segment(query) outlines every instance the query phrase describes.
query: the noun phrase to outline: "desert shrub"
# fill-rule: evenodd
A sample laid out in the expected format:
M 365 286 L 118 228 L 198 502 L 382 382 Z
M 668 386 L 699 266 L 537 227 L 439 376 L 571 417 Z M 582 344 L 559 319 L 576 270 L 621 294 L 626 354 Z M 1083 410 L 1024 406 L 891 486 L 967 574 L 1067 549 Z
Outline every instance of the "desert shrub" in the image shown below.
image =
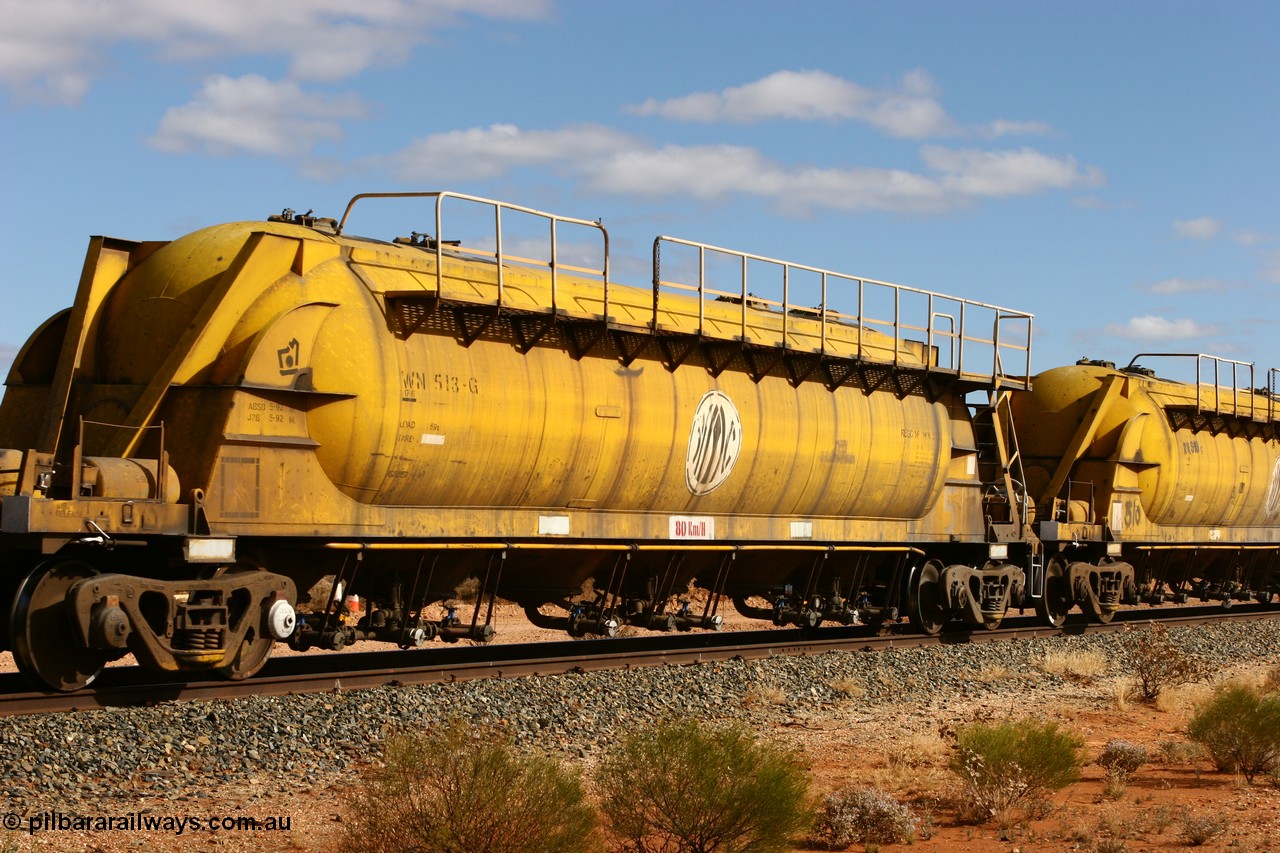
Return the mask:
M 830 848 L 844 849 L 856 841 L 865 844 L 894 844 L 914 841 L 919 823 L 907 806 L 899 803 L 888 793 L 878 788 L 844 788 L 824 796 L 818 809 L 814 829 L 820 839 Z
M 599 849 L 598 819 L 577 773 L 546 757 L 520 754 L 503 735 L 488 731 L 476 731 L 456 721 L 438 731 L 393 736 L 386 741 L 382 766 L 368 773 L 350 796 L 344 828 L 347 849 L 355 851 L 415 851 L 419 853 L 451 853 L 465 850 L 474 853 L 522 853 L 526 851 L 585 851 Z
M 1117 775 L 1125 779 L 1133 772 L 1148 761 L 1148 750 L 1143 746 L 1119 739 L 1112 739 L 1106 743 L 1097 760 L 1097 764 L 1105 768 L 1109 774 Z
M 771 706 L 785 704 L 788 700 L 788 696 L 785 690 L 780 687 L 772 685 L 759 685 L 749 689 L 743 699 L 743 704 L 747 706 L 758 705 Z
M 1242 686 L 1232 686 L 1219 691 L 1213 698 L 1198 709 L 1188 725 L 1187 736 L 1205 747 L 1219 770 L 1240 772 L 1250 784 L 1257 774 L 1269 772 L 1280 760 L 1280 696 L 1262 694 L 1254 689 Z
M 886 763 L 888 767 L 897 770 L 913 770 L 946 764 L 950 747 L 940 735 L 930 732 L 918 732 L 912 735 L 895 738 L 889 746 L 889 750 L 886 755 Z
M 329 602 L 329 598 L 333 591 L 335 580 L 335 575 L 327 575 L 320 578 L 306 591 L 305 595 L 299 595 L 298 611 L 307 613 L 322 612 Z M 336 604 L 341 605 L 342 601 L 335 601 Z
M 1039 667 L 1043 672 L 1069 680 L 1088 683 L 1104 675 L 1110 674 L 1112 667 L 1104 652 L 1096 650 L 1073 650 L 1069 651 L 1049 651 L 1039 662 Z
M 1104 793 L 1113 798 L 1119 797 L 1124 791 L 1129 776 L 1148 760 L 1148 750 L 1143 746 L 1119 739 L 1108 740 L 1096 762 L 1106 770 L 1107 778 L 1104 788 Z
M 996 664 L 985 664 L 972 676 L 973 680 L 979 683 L 988 684 L 996 683 L 1009 680 L 1013 678 L 1013 674 L 1007 666 Z
M 831 682 L 829 686 L 833 689 L 847 695 L 852 698 L 860 698 L 866 695 L 865 681 L 850 677 L 841 677 Z
M 1095 841 L 1091 849 L 1095 853 L 1128 853 L 1129 849 L 1125 840 L 1118 838 L 1111 837 L 1109 838 L 1100 838 Z
M 1188 813 L 1182 817 L 1181 825 L 1182 835 L 1191 846 L 1199 846 L 1209 841 L 1226 830 L 1229 824 L 1227 819 L 1218 816 Z
M 1157 834 L 1165 832 L 1176 820 L 1176 812 L 1167 804 L 1161 804 L 1154 809 L 1148 810 L 1144 813 L 1145 821 L 1150 831 Z
M 1144 702 L 1154 703 L 1164 689 L 1207 679 L 1212 673 L 1212 667 L 1206 662 L 1193 656 L 1172 640 L 1165 625 L 1153 624 L 1148 628 L 1140 630 L 1127 625 L 1121 635 L 1121 657 L 1127 669 L 1135 678 L 1135 691 Z
M 1171 765 L 1190 765 L 1207 758 L 1207 752 L 1201 743 L 1174 741 L 1162 741 L 1158 747 L 1158 754 L 1162 762 Z
M 1262 677 L 1261 691 L 1265 693 L 1275 693 L 1280 692 L 1280 665 L 1272 665 Z
M 1009 809 L 1019 805 L 1035 808 L 1042 803 L 1050 791 L 1058 790 L 1078 780 L 1082 764 L 1081 751 L 1083 743 L 1079 736 L 1059 730 L 1056 723 L 1039 723 L 1031 721 L 1007 721 L 994 725 L 976 723 L 960 728 L 956 733 L 957 748 L 949 767 L 966 783 L 958 808 L 962 819 L 980 823 L 993 818 L 1002 821 Z
M 1094 835 L 1099 838 L 1107 838 L 1123 840 L 1141 838 L 1145 833 L 1147 820 L 1144 813 L 1135 811 L 1103 808 L 1098 815 L 1096 827 Z
M 692 720 L 659 724 L 632 733 L 602 761 L 596 777 L 602 811 L 612 831 L 628 848 L 645 853 L 764 853 L 789 849 L 791 836 L 811 825 L 813 815 L 808 805 L 808 781 L 804 768 L 791 756 L 771 746 L 756 743 L 749 732 L 739 727 L 712 728 Z
M 481 591 L 480 586 L 480 579 L 477 577 L 471 577 L 463 580 L 454 588 L 454 598 L 449 601 L 459 604 L 474 604 Z

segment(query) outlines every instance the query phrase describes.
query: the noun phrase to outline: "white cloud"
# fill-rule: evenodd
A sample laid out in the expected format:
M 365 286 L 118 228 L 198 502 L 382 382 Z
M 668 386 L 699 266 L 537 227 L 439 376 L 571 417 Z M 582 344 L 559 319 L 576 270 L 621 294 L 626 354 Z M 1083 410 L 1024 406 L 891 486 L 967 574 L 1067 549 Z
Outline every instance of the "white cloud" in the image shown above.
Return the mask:
M 1248 247 L 1266 244 L 1272 242 L 1272 238 L 1268 235 L 1254 231 L 1246 229 L 1234 232 L 1230 235 L 1230 239 L 1237 244 Z
M 944 182 L 948 189 L 962 196 L 983 197 L 1001 197 L 1030 194 L 1049 189 L 1065 189 L 1082 185 L 1097 186 L 1103 179 L 1100 171 L 1090 168 L 1082 172 L 1073 157 L 1054 157 L 1026 147 L 1017 150 L 985 151 L 974 149 L 957 150 L 927 145 L 921 152 L 926 165 L 945 174 Z
M 1223 226 L 1221 221 L 1210 217 L 1201 217 L 1196 219 L 1177 221 L 1173 222 L 1173 229 L 1176 237 L 1180 239 L 1209 240 L 1217 236 L 1221 231 Z
M 642 196 L 688 195 L 703 200 L 721 199 L 736 192 L 758 195 L 777 194 L 781 177 L 777 167 L 753 149 L 728 145 L 683 146 L 671 145 L 660 148 L 638 147 L 613 153 L 583 165 L 583 173 L 592 188 L 600 191 Z
M 778 71 L 754 82 L 713 92 L 700 92 L 666 100 L 649 99 L 628 109 L 636 115 L 655 115 L 674 120 L 703 122 L 724 121 L 746 123 L 770 120 L 825 121 L 858 120 L 894 137 L 919 139 L 943 136 L 961 136 L 970 133 L 951 118 L 937 99 L 937 87 L 928 72 L 918 69 L 905 74 L 897 88 L 872 89 L 820 70 Z M 1041 135 L 1053 132 L 1049 124 L 1033 121 L 996 120 L 976 128 L 971 132 L 988 140 L 1009 135 Z
M 945 190 L 936 180 L 906 171 L 865 168 L 842 169 L 794 168 L 769 160 L 754 149 L 725 145 L 687 147 L 672 146 L 625 151 L 584 166 L 584 176 L 589 187 L 596 191 L 647 197 L 687 195 L 703 201 L 722 201 L 739 194 L 772 200 L 785 212 L 803 216 L 817 208 L 850 211 L 881 210 L 911 212 L 941 211 L 959 200 L 948 199 Z
M 168 110 L 148 143 L 166 153 L 200 151 L 216 155 L 244 153 L 283 156 L 309 152 L 318 141 L 342 138 L 341 120 L 361 118 L 365 115 L 364 105 L 353 95 L 330 96 L 305 92 L 294 81 L 271 81 L 256 75 L 234 78 L 219 75 L 208 79 L 193 102 Z
M 1054 129 L 1047 123 L 1036 121 L 1026 121 L 996 120 L 980 127 L 978 132 L 982 137 L 992 139 L 1013 135 L 1050 135 Z
M 1154 315 L 1145 315 L 1132 318 L 1124 324 L 1106 324 L 1103 333 L 1110 337 L 1117 337 L 1146 342 L 1155 342 L 1183 340 L 1219 334 L 1218 326 L 1202 324 L 1190 319 L 1170 319 Z
M 410 182 L 443 179 L 478 180 L 500 176 L 512 168 L 533 166 L 570 167 L 577 161 L 595 161 L 617 151 L 637 148 L 641 143 L 624 133 L 595 124 L 576 125 L 553 131 L 523 130 L 513 125 L 496 124 L 486 128 L 474 128 L 433 135 L 416 141 L 386 160 L 398 178 Z
M 25 98 L 65 104 L 76 104 L 86 93 L 93 76 L 105 62 L 110 48 L 122 42 L 153 48 L 161 61 L 185 62 L 227 55 L 282 55 L 289 59 L 292 78 L 335 81 L 374 65 L 401 62 L 435 30 L 473 16 L 501 19 L 528 19 L 547 15 L 552 0 L 369 0 L 356 4 L 343 0 L 224 0 L 214 3 L 183 3 L 165 0 L 0 0 L 0 83 Z
M 1145 292 L 1155 295 L 1172 295 L 1203 292 L 1223 291 L 1232 289 L 1233 285 L 1228 282 L 1212 278 L 1186 279 L 1174 277 L 1143 287 Z
M 747 123 L 775 119 L 802 120 L 859 120 L 895 137 L 914 138 L 956 134 L 959 130 L 935 98 L 935 86 L 927 73 L 919 70 L 907 74 L 898 88 L 885 90 L 873 90 L 820 70 L 796 71 L 785 70 L 776 72 L 751 83 L 714 92 L 701 92 L 663 101 L 652 99 L 630 109 L 633 113 L 687 121 L 726 121 Z
M 755 149 L 731 145 L 655 146 L 645 140 L 597 125 L 579 125 L 551 131 L 528 131 L 508 124 L 430 135 L 385 160 L 398 179 L 418 182 L 452 178 L 471 180 L 497 178 L 514 167 L 545 166 L 583 182 L 588 190 L 646 197 L 687 196 L 707 201 L 720 201 L 742 195 L 770 199 L 786 212 L 801 215 L 817 209 L 935 213 L 968 205 L 985 198 L 999 198 L 1094 185 L 1103 179 L 1097 170 L 1080 167 L 1071 157 L 1055 157 L 1030 149 L 990 152 L 926 147 L 922 152 L 925 171 L 863 167 L 829 168 L 790 165 L 771 160 Z
M 1271 284 L 1280 285 L 1280 251 L 1269 251 L 1262 253 L 1262 264 L 1259 274 L 1262 279 Z

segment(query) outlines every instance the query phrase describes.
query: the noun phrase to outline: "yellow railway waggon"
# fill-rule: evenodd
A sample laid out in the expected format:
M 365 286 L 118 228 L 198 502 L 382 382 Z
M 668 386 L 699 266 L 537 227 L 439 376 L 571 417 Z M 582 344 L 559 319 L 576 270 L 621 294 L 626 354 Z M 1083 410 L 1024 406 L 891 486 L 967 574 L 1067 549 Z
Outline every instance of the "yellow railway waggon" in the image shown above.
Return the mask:
M 1076 604 L 1105 621 L 1122 603 L 1188 593 L 1271 596 L 1278 441 L 1270 394 L 1233 393 L 1256 406 L 1227 409 L 1220 384 L 1212 407 L 1193 405 L 1169 383 L 1135 396 L 1147 376 L 1089 365 L 1030 379 L 1032 315 L 988 304 L 665 236 L 655 239 L 649 287 L 619 284 L 610 265 L 608 232 L 598 223 L 444 191 L 357 195 L 340 221 L 292 213 L 207 228 L 163 244 L 92 237 L 75 302 L 34 332 L 12 365 L 0 411 L 0 584 L 8 626 L 0 638 L 32 681 L 59 691 L 87 686 L 106 662 L 131 652 L 145 667 L 244 678 L 261 668 L 276 642 L 336 649 L 363 639 L 408 646 L 493 636 L 493 601 L 516 601 L 536 624 L 607 637 L 624 624 L 655 630 L 717 629 L 721 600 L 777 625 L 890 624 L 906 618 L 920 632 L 996 627 L 1010 608 L 1034 607 L 1054 625 Z M 384 242 L 347 234 L 350 213 L 392 203 L 414 203 L 428 230 Z M 367 602 L 358 622 L 341 612 L 347 594 Z M 1181 498 L 1188 480 L 1216 510 Z M 1177 447 L 1190 441 L 1205 449 L 1191 462 Z M 460 586 L 470 585 L 475 605 L 456 606 Z
M 1277 430 L 1280 399 L 1275 395 L 1277 371 L 1272 368 L 1259 388 L 1253 365 L 1204 354 L 1142 353 L 1122 370 L 1107 362 L 1085 360 L 1036 375 L 1034 392 L 1013 400 L 1029 494 L 1035 505 L 1035 528 L 1045 547 L 1046 592 L 1041 609 L 1058 625 L 1076 601 L 1100 619 L 1109 619 L 1119 601 L 1161 603 L 1168 597 L 1181 604 L 1189 599 L 1269 602 L 1277 591 L 1277 553 L 1280 546 L 1280 449 Z M 1182 368 L 1186 382 L 1162 378 L 1138 359 Z M 1090 561 L 1104 546 L 1115 566 L 1094 566 Z

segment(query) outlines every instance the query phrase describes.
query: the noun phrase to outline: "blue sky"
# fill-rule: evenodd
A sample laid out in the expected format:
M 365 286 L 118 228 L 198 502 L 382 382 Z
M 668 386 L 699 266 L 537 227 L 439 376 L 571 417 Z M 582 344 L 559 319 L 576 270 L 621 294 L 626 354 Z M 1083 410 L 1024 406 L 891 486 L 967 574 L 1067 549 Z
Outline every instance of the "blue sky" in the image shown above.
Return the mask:
M 0 164 L 0 370 L 39 322 L 72 300 L 89 234 L 154 241 L 221 221 L 262 218 L 288 207 L 336 217 L 357 192 L 450 189 L 593 220 L 609 227 L 618 275 L 643 284 L 651 239 L 663 233 L 1035 313 L 1034 371 L 1088 357 L 1126 362 L 1139 351 L 1205 352 L 1280 367 L 1280 211 L 1276 160 L 1280 147 L 1280 5 L 1266 2 L 587 2 L 556 0 L 226 0 L 206 4 L 150 0 L 0 0 Z M 356 220 L 350 230 L 385 239 L 426 228 L 426 216 L 397 208 L 402 221 Z

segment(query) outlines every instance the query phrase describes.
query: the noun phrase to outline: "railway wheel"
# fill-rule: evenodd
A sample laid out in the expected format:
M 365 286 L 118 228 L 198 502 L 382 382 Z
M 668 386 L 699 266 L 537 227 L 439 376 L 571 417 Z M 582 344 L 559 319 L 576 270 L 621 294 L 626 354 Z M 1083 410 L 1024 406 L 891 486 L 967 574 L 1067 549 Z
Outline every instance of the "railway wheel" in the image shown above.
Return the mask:
M 269 636 L 257 637 L 255 629 L 251 629 L 232 658 L 231 663 L 213 670 L 215 675 L 224 679 L 236 681 L 248 678 L 260 671 L 271 655 L 275 640 Z
M 70 692 L 86 687 L 98 676 L 109 655 L 103 651 L 71 645 L 76 632 L 65 606 L 68 591 L 77 582 L 98 574 L 89 564 L 77 560 L 57 559 L 44 562 L 32 570 L 21 583 L 13 600 L 9 618 L 10 644 L 17 667 L 28 678 L 55 691 Z
M 259 635 L 258 626 L 249 627 L 239 648 L 229 655 L 230 663 L 214 669 L 213 674 L 220 678 L 235 681 L 246 679 L 256 674 L 263 667 L 273 651 L 275 640 L 269 634 Z M 219 572 L 218 575 L 262 571 L 262 569 L 251 566 L 236 566 Z M 253 618 L 254 614 L 248 614 L 243 618 Z
M 1064 624 L 1067 616 L 1074 603 L 1065 565 L 1055 557 L 1046 564 L 1044 594 L 1036 602 L 1036 610 L 1039 617 L 1050 626 L 1057 628 Z
M 916 630 L 928 635 L 933 635 L 940 632 L 946 621 L 947 616 L 941 579 L 940 564 L 934 561 L 929 561 L 920 566 L 912 576 L 908 592 L 908 615 L 911 623 Z

